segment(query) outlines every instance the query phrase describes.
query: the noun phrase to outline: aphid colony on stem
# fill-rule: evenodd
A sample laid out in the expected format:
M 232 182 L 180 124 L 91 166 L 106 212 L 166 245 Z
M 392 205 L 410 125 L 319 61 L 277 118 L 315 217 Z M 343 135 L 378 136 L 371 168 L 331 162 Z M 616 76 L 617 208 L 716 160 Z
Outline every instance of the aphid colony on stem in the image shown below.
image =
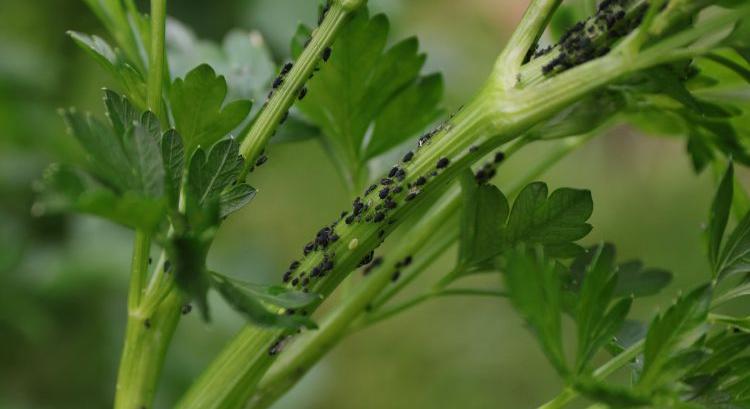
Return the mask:
M 604 55 L 611 51 L 607 45 L 626 35 L 639 25 L 648 7 L 648 3 L 641 4 L 632 9 L 628 7 L 630 2 L 626 0 L 609 0 L 601 3 L 595 15 L 584 21 L 579 22 L 563 34 L 558 44 L 559 54 L 541 68 L 544 75 L 558 73 Z M 554 48 L 548 47 L 534 52 L 532 58 L 539 58 L 549 53 Z

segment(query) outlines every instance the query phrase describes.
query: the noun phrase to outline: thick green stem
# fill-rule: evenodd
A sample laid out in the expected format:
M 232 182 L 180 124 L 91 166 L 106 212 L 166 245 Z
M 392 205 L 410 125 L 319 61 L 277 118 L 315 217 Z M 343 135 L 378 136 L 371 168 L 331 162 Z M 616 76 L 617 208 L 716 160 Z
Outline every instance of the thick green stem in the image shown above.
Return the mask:
M 147 97 L 148 107 L 157 117 L 162 118 L 162 95 L 164 75 L 165 49 L 164 51 L 165 35 L 166 7 L 166 0 L 152 0 L 150 20 L 151 26 L 148 75 L 147 88 Z
M 354 2 L 346 2 L 336 1 L 331 7 L 320 26 L 313 33 L 310 41 L 280 85 L 260 112 L 241 144 L 240 152 L 245 158 L 245 167 L 239 178 L 244 178 L 264 150 L 269 140 L 286 115 L 292 104 L 296 101 L 301 90 L 315 68 L 321 61 L 325 49 L 330 46 L 339 30 L 343 25 L 348 17 L 359 5 Z
M 137 409 L 150 408 L 156 391 L 156 387 L 167 350 L 180 316 L 180 297 L 176 294 L 171 294 L 162 303 L 153 316 L 146 318 L 136 314 L 129 315 L 126 330 L 125 343 L 122 354 L 115 394 L 115 409 Z
M 256 393 L 251 400 L 250 408 L 264 408 L 268 406 L 289 389 L 324 355 L 345 335 L 349 328 L 350 323 L 364 311 L 373 298 L 392 282 L 394 272 L 400 270 L 399 265 L 407 258 L 417 253 L 446 219 L 458 209 L 460 200 L 441 200 L 429 214 L 419 220 L 401 240 L 403 244 L 383 258 L 382 264 L 373 270 L 346 300 L 328 315 L 318 330 L 304 335 L 294 343 L 286 354 L 261 382 Z

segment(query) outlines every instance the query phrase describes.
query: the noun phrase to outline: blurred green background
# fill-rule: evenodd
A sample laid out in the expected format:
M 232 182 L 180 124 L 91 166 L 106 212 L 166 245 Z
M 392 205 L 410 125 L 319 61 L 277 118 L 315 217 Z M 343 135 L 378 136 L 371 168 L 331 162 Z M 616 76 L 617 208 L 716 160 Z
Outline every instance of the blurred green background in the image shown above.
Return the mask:
M 110 406 L 124 325 L 127 273 L 132 232 L 99 220 L 80 216 L 31 217 L 32 185 L 49 162 L 65 157 L 72 144 L 55 109 L 71 104 L 100 114 L 100 89 L 112 81 L 63 34 L 69 29 L 102 34 L 102 28 L 80 0 L 35 1 L 5 0 L 0 9 L 0 408 L 97 408 Z M 505 408 L 534 407 L 555 394 L 560 384 L 508 303 L 499 300 L 451 298 L 430 303 L 345 340 L 276 408 Z M 649 299 L 634 314 L 646 319 L 677 292 L 707 274 L 701 232 L 712 190 L 711 173 L 694 176 L 681 140 L 649 137 L 619 126 L 573 154 L 543 178 L 554 187 L 567 186 L 592 189 L 595 205 L 594 230 L 586 242 L 611 241 L 617 245 L 621 259 L 640 257 L 648 264 L 674 271 L 677 280 L 662 296 Z M 273 147 L 273 158 L 252 183 L 261 190 L 256 200 L 223 227 L 208 261 L 217 269 L 252 281 L 274 282 L 317 226 L 329 221 L 349 200 L 321 146 L 313 141 Z M 443 71 L 447 87 L 446 108 L 455 110 L 479 86 L 527 2 L 519 0 L 370 0 L 372 10 L 386 12 L 391 17 L 393 40 L 416 34 L 428 56 L 428 71 Z M 170 2 L 169 13 L 194 28 L 200 37 L 218 40 L 233 27 L 260 30 L 280 62 L 287 55 L 287 45 L 298 21 L 314 23 L 316 2 L 309 0 L 219 0 Z M 241 319 L 214 297 L 215 321 L 205 326 L 196 314 L 188 315 L 179 326 L 161 383 L 157 407 L 168 407 L 242 323 Z M 512 182 L 550 148 L 541 144 L 509 162 L 500 179 Z M 451 252 L 432 267 L 433 276 L 450 267 Z M 478 280 L 496 286 L 496 276 Z

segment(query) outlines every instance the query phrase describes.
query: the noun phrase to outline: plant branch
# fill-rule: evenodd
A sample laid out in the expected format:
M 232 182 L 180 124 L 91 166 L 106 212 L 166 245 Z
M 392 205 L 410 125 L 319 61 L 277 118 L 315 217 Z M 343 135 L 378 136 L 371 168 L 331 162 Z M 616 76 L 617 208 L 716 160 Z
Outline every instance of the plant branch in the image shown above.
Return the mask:
M 497 60 L 494 70 L 505 88 L 509 89 L 515 86 L 518 81 L 517 77 L 521 67 L 525 62 L 529 53 L 533 53 L 535 46 L 562 0 L 533 0 L 527 9 L 522 19 L 509 40 L 508 44 Z
M 240 179 L 244 179 L 264 150 L 269 140 L 276 130 L 292 105 L 297 99 L 302 88 L 320 62 L 325 49 L 331 45 L 335 38 L 337 33 L 346 21 L 348 16 L 364 3 L 364 1 L 340 0 L 334 2 L 320 26 L 314 30 L 310 41 L 279 86 L 272 95 L 260 112 L 241 143 L 240 152 L 245 159 L 245 165 L 243 171 L 240 175 Z
M 151 0 L 151 13 L 150 18 L 151 26 L 148 75 L 147 88 L 147 95 L 148 107 L 157 117 L 162 118 L 162 97 L 164 73 L 165 51 L 164 47 L 165 41 L 166 0 Z

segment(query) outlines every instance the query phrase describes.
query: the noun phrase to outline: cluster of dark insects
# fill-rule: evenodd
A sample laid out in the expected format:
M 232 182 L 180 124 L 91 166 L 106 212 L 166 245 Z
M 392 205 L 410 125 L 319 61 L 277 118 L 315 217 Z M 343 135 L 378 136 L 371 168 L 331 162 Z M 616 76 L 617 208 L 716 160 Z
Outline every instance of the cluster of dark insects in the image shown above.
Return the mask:
M 307 292 L 311 290 L 313 280 L 321 278 L 333 269 L 335 254 L 330 247 L 341 239 L 336 229 L 339 222 L 349 225 L 364 223 L 379 225 L 378 236 L 382 243 L 386 233 L 386 229 L 397 221 L 390 215 L 399 205 L 399 201 L 409 202 L 418 196 L 430 180 L 449 167 L 451 160 L 446 157 L 438 158 L 431 172 L 414 178 L 411 182 L 406 181 L 408 175 L 407 168 L 415 156 L 415 151 L 408 151 L 402 158 L 401 162 L 391 168 L 386 176 L 366 188 L 363 194 L 354 199 L 350 210 L 343 211 L 337 220 L 319 230 L 315 238 L 303 247 L 303 256 L 305 257 L 316 252 L 323 252 L 323 258 L 309 271 L 298 271 L 302 263 L 298 261 L 292 262 L 283 276 L 283 282 Z M 376 257 L 372 249 L 359 261 L 359 267 L 365 267 L 364 274 L 368 273 L 377 267 L 382 263 L 382 258 Z M 418 138 L 417 150 L 429 143 L 432 137 L 448 126 L 446 122 Z M 392 278 L 395 282 L 400 277 L 400 268 L 405 267 L 411 262 L 411 257 L 399 262 Z M 348 245 L 351 251 L 359 245 L 357 239 L 353 239 Z
M 607 54 L 610 50 L 609 45 L 626 35 L 639 25 L 648 4 L 642 4 L 631 12 L 628 11 L 629 0 L 605 0 L 599 6 L 595 15 L 584 21 L 579 22 L 563 34 L 557 46 L 559 53 L 555 57 L 542 67 L 543 74 L 547 75 L 561 72 Z M 535 52 L 532 57 L 536 58 L 547 54 L 556 47 L 546 47 Z

